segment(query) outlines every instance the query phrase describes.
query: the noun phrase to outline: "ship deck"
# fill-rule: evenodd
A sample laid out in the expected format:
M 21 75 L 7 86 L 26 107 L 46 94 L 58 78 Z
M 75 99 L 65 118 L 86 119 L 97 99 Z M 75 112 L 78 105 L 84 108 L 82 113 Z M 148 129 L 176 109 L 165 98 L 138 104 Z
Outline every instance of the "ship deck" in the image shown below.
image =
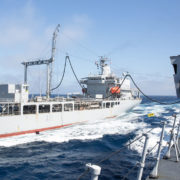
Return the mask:
M 171 158 L 169 159 L 162 159 L 160 160 L 158 172 L 159 176 L 157 179 L 160 180 L 180 180 L 180 162 L 176 162 L 176 160 L 175 151 L 174 146 L 171 151 Z M 148 177 L 146 180 L 151 180 L 153 179 Z M 180 145 L 179 146 L 180 148 Z

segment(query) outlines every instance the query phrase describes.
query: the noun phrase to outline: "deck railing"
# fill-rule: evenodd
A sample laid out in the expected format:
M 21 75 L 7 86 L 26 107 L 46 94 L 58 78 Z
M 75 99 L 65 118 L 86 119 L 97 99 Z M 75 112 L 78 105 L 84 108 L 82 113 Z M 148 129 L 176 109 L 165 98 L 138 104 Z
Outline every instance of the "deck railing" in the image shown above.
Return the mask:
M 150 131 L 151 133 L 155 128 L 150 129 L 149 131 L 141 135 L 132 141 L 131 141 L 116 151 L 108 155 L 100 161 L 93 164 L 89 163 L 85 165 L 85 171 L 77 178 L 78 180 L 83 179 L 83 177 L 88 175 L 90 172 L 91 176 L 91 180 L 97 180 L 101 173 L 101 168 L 102 170 L 101 164 L 105 161 L 110 159 L 111 157 L 116 155 L 124 150 L 131 149 L 131 145 L 139 141 L 143 142 L 142 141 L 142 138 L 144 138 L 144 143 L 142 151 L 141 158 L 133 167 L 129 168 L 128 169 L 127 173 L 120 178 L 123 180 L 128 180 L 129 175 L 132 173 L 137 173 L 137 175 L 135 179 L 140 180 L 142 180 L 143 176 L 145 177 L 150 176 L 148 177 L 154 179 L 158 178 L 158 171 L 159 163 L 161 158 L 167 158 L 167 159 L 171 158 L 171 151 L 173 146 L 175 148 L 176 156 L 176 162 L 178 162 L 180 153 L 179 146 L 178 141 L 179 143 L 180 120 L 178 124 L 177 122 L 177 118 L 175 114 L 173 116 L 173 125 L 171 129 L 168 133 L 169 137 L 169 142 L 167 142 L 168 146 L 162 146 L 164 138 L 164 134 L 166 129 L 166 122 L 162 122 L 159 124 L 162 128 L 160 138 L 159 136 L 159 140 L 150 150 L 149 146 L 149 142 L 151 141 Z M 144 171 L 148 169 L 152 169 L 153 170 L 149 173 L 145 175 Z M 150 167 L 146 161 L 150 160 L 151 165 Z M 165 150 L 166 148 L 166 153 L 164 156 L 164 152 L 161 150 Z M 132 157 L 133 158 L 134 154 Z

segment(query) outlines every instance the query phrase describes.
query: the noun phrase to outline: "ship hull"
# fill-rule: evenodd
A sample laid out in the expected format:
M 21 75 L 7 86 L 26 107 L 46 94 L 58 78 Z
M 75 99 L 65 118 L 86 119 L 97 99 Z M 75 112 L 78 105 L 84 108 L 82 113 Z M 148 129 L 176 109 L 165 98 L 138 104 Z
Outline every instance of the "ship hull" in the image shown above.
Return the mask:
M 42 131 L 50 130 L 64 127 L 71 126 L 75 124 L 100 119 L 104 119 L 116 117 L 120 116 L 121 114 L 126 112 L 130 110 L 139 104 L 140 104 L 141 100 L 139 99 L 136 99 L 132 100 L 122 100 L 120 104 L 111 108 L 98 109 L 84 110 L 78 111 L 64 112 L 48 113 L 29 115 L 3 116 L 0 117 L 0 121 L 1 125 L 0 130 L 0 138 L 8 137 L 13 136 L 30 133 L 38 133 Z

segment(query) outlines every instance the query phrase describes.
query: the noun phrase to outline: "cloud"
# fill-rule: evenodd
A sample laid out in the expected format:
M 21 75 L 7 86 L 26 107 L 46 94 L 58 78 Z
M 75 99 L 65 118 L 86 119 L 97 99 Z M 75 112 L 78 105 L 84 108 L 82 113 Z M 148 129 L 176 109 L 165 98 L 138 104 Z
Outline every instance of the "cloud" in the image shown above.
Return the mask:
M 173 77 L 174 76 L 170 77 L 164 76 L 160 74 L 154 73 L 150 73 L 146 74 L 139 74 L 137 75 L 133 74 L 132 76 L 135 81 L 141 90 L 147 95 L 167 95 L 174 96 L 175 94 L 175 87 Z
M 42 16 L 40 14 L 37 7 L 35 7 L 32 1 L 27 1 L 22 7 L 18 8 L 10 14 L 11 13 L 4 13 L 4 16 L 0 18 L 1 22 L 0 27 L 0 46 L 1 52 L 0 57 L 1 65 L 0 69 L 1 75 L 1 83 L 15 82 L 10 79 L 14 78 L 8 74 L 13 74 L 18 83 L 23 81 L 23 66 L 19 64 L 23 61 L 32 60 L 35 58 L 43 58 L 47 59 L 50 55 L 51 49 L 51 42 L 52 34 L 57 24 L 54 22 L 49 22 Z M 65 51 L 70 47 L 72 48 L 76 46 L 73 41 L 85 38 L 87 34 L 87 30 L 86 28 L 90 26 L 91 22 L 87 15 L 72 15 L 70 22 L 66 24 L 61 26 L 60 31 L 57 42 L 57 47 Z M 31 70 L 31 76 L 28 77 L 30 85 L 34 88 L 30 89 L 35 93 L 37 85 L 34 84 L 39 82 L 33 82 L 34 79 L 38 79 L 39 73 L 36 74 L 37 68 L 29 68 L 29 74 Z M 44 67 L 43 70 L 43 79 L 46 72 Z M 45 84 L 44 86 L 44 93 L 45 91 Z
M 91 19 L 85 14 L 80 14 L 82 15 L 77 14 L 73 16 L 74 25 L 75 24 L 79 24 L 80 26 L 80 24 L 87 27 L 90 27 L 93 23 L 92 19 Z
M 30 30 L 24 27 L 17 27 L 13 25 L 14 26 L 7 27 L 7 26 L 4 28 L 1 27 L 2 31 L 0 31 L 0 37 L 1 35 L 0 44 L 8 47 L 9 46 L 15 45 L 16 44 L 21 43 L 26 41 L 26 42 L 30 39 L 31 35 L 31 34 Z
M 0 45 L 3 46 L 11 47 L 18 44 L 24 43 L 32 39 L 35 28 L 38 26 L 39 21 L 35 20 L 34 14 L 35 12 L 35 10 L 31 2 L 32 1 L 27 1 L 27 3 L 20 9 L 15 10 L 17 11 L 13 11 L 7 15 L 4 15 L 1 19 L 0 30 L 0 34 L 1 38 L 0 41 Z

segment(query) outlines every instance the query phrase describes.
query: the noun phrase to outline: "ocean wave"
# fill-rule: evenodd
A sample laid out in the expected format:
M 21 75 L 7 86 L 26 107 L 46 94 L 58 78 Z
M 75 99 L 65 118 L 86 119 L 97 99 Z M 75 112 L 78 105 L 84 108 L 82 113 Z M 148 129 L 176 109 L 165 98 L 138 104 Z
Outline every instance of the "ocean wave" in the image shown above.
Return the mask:
M 0 140 L 0 146 L 10 147 L 11 146 L 15 146 L 21 144 L 39 141 L 52 142 L 59 142 L 57 143 L 67 142 L 74 139 L 77 140 L 91 140 L 101 138 L 105 135 L 123 134 L 127 134 L 131 132 L 137 131 L 136 134 L 138 134 L 147 131 L 149 127 L 149 123 L 153 120 L 157 119 L 158 122 L 163 118 L 170 121 L 171 124 L 171 113 L 167 114 L 167 106 L 161 105 L 151 104 L 145 105 L 147 104 L 142 104 L 138 106 L 133 110 L 117 118 L 102 120 L 97 119 L 92 122 L 88 122 L 84 124 L 75 125 L 70 127 L 53 130 L 39 133 L 39 135 L 33 134 L 22 135 L 14 137 L 6 138 Z M 154 113 L 155 117 L 149 119 L 147 116 L 148 113 Z M 177 112 L 179 105 L 172 108 L 174 112 Z M 159 137 L 159 130 L 157 127 L 157 135 L 153 135 Z

